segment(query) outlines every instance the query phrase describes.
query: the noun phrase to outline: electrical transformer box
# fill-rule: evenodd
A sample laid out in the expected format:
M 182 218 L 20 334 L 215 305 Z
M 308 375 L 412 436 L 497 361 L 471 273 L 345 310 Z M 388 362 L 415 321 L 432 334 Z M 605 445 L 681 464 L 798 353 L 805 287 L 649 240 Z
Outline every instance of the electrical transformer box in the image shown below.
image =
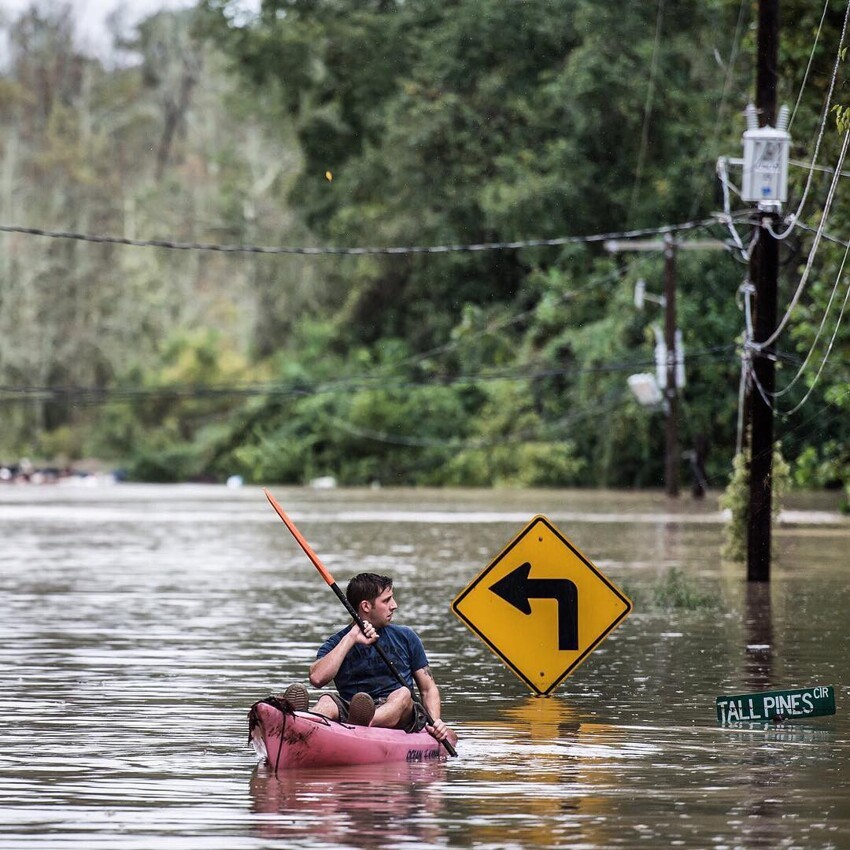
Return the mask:
M 766 126 L 759 128 L 749 129 L 743 133 L 744 154 L 741 199 L 746 202 L 773 202 L 784 203 L 787 199 L 787 183 L 789 154 L 791 138 L 786 130 Z

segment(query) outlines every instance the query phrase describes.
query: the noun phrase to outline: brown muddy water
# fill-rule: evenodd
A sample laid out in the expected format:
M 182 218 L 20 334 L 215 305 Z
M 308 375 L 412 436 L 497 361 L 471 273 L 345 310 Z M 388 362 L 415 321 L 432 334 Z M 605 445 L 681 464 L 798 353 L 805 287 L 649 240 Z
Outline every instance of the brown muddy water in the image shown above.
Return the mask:
M 317 645 L 344 622 L 342 610 L 256 488 L 120 486 L 0 487 L 0 848 L 174 849 L 467 847 L 486 848 L 850 848 L 850 521 L 835 512 L 837 498 L 799 499 L 776 534 L 774 575 L 770 586 L 747 587 L 743 568 L 719 562 L 721 524 L 715 500 L 670 502 L 656 494 L 560 491 L 452 492 L 399 490 L 327 491 L 272 489 L 340 582 L 363 569 L 394 575 L 401 608 L 397 620 L 419 629 L 444 696 L 444 716 L 460 734 L 459 758 L 442 763 L 268 775 L 246 743 L 246 710 L 253 701 L 305 677 Z M 548 698 L 535 697 L 450 611 L 451 600 L 537 513 L 543 513 L 636 603 L 634 613 Z M 774 726 L 717 726 L 714 703 L 717 695 L 817 685 L 836 687 L 837 715 Z M 684 574 L 699 603 L 691 609 L 655 598 L 673 567 Z

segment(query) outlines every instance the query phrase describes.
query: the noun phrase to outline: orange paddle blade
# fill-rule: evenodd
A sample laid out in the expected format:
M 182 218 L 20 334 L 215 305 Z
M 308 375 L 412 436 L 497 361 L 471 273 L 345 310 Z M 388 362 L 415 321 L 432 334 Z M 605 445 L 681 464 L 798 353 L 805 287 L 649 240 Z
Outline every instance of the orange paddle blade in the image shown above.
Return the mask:
M 332 575 L 327 569 L 280 505 L 268 490 L 264 488 L 264 492 L 271 505 L 297 542 L 329 586 L 333 586 L 335 581 Z

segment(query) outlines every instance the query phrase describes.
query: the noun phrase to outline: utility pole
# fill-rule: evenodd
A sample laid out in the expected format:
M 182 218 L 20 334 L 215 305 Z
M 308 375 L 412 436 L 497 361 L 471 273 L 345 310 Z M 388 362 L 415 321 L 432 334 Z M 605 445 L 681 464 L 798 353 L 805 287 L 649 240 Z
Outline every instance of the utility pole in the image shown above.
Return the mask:
M 638 252 L 642 251 L 663 252 L 665 262 L 664 269 L 664 297 L 658 300 L 665 310 L 665 329 L 664 336 L 666 352 L 664 392 L 666 418 L 665 423 L 665 493 L 671 497 L 679 497 L 679 467 L 681 455 L 679 448 L 679 414 L 678 358 L 676 300 L 677 278 L 677 254 L 679 250 L 727 250 L 725 243 L 718 240 L 701 240 L 679 241 L 672 234 L 666 233 L 663 240 L 607 240 L 603 245 L 609 253 L 629 251 Z
M 753 367 L 755 382 L 759 385 L 750 389 L 750 447 L 748 533 L 747 540 L 747 581 L 769 581 L 771 561 L 772 488 L 774 427 L 771 400 L 775 385 L 775 360 L 772 345 L 762 350 L 753 349 Z M 760 126 L 775 126 L 777 109 L 778 44 L 779 40 L 779 0 L 760 0 L 757 39 L 756 107 Z M 769 339 L 776 327 L 777 315 L 778 242 L 765 227 L 761 227 L 750 261 L 750 278 L 755 288 L 753 331 L 755 343 Z M 777 223 L 778 210 L 765 208 L 760 211 L 761 222 Z
M 665 396 L 667 404 L 666 430 L 665 473 L 665 492 L 668 497 L 679 497 L 679 458 L 678 390 L 676 376 L 677 366 L 676 325 L 676 242 L 670 234 L 666 234 L 664 240 L 665 270 L 664 275 L 665 324 L 666 370 Z

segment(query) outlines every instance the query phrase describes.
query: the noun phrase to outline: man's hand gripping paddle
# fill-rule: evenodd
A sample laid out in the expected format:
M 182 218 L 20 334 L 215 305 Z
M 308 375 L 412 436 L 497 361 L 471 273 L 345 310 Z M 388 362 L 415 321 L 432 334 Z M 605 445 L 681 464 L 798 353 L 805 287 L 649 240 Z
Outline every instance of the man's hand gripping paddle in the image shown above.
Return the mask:
M 361 629 L 365 633 L 365 622 L 350 603 L 335 581 L 332 575 L 324 565 L 283 509 L 268 490 L 263 490 L 269 502 L 321 576 L 344 606 L 349 614 Z M 373 646 L 396 680 L 404 687 L 410 688 L 379 643 L 374 642 Z M 411 690 L 411 695 L 423 712 L 429 725 L 433 725 L 433 719 Z M 447 739 L 440 742 L 451 756 L 456 756 L 457 752 Z

